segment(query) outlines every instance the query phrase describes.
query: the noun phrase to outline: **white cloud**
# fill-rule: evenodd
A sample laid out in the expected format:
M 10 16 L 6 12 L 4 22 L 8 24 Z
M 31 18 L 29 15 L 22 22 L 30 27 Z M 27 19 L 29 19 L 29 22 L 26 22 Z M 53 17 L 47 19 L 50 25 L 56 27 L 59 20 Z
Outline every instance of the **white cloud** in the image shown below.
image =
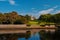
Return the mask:
M 55 9 L 56 8 L 58 7 L 56 6 L 52 8 L 50 8 L 46 10 L 39 11 L 39 14 L 47 14 L 53 12 Z
M 59 13 L 60 13 L 60 9 L 59 11 L 56 12 Z
M 60 13 L 60 10 L 56 10 L 55 13 Z
M 0 0 L 1 1 L 8 1 L 11 5 L 15 5 L 16 4 L 14 0 Z
M 11 5 L 15 5 L 15 1 L 13 0 L 9 0 L 9 2 Z
M 46 14 L 51 12 L 55 9 L 50 8 L 52 9 L 43 10 L 38 13 L 42 14 Z

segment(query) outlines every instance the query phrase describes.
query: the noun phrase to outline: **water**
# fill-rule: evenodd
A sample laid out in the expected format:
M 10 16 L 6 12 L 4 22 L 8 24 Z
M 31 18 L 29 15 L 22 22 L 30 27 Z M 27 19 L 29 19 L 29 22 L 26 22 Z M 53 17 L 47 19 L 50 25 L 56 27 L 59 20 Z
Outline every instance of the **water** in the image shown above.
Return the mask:
M 34 30 L 25 32 L 27 33 L 26 36 L 27 37 L 18 38 L 18 40 L 60 40 L 60 36 L 59 38 L 60 34 L 60 30 L 50 29 L 43 29 L 41 30 L 40 30 L 36 31 L 38 30 L 32 31 Z
M 60 30 L 52 29 L 30 29 L 26 30 L 23 30 L 27 32 L 26 33 L 22 33 L 12 34 L 8 34 L 0 35 L 0 40 L 60 40 Z

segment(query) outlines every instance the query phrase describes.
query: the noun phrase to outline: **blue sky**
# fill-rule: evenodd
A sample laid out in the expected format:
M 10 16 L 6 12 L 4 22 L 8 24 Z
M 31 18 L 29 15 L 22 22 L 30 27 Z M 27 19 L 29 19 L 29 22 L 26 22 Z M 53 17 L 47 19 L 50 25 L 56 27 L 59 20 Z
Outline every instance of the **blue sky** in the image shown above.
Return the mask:
M 19 13 L 17 14 L 24 15 L 28 14 L 36 17 L 37 17 L 42 14 L 51 13 L 51 14 L 58 13 L 60 12 L 60 0 L 0 0 L 0 12 L 2 12 L 2 13 L 15 11 Z

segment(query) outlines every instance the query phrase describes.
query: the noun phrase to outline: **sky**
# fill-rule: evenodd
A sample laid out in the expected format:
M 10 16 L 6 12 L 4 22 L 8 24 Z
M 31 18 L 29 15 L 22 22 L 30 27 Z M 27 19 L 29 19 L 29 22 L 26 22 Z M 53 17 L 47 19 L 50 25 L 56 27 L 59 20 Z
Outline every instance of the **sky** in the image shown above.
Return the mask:
M 9 12 L 15 11 L 20 15 L 26 15 L 26 14 L 37 17 L 37 18 L 42 14 L 52 13 L 50 14 L 60 13 L 60 0 L 0 0 L 0 12 L 4 13 Z

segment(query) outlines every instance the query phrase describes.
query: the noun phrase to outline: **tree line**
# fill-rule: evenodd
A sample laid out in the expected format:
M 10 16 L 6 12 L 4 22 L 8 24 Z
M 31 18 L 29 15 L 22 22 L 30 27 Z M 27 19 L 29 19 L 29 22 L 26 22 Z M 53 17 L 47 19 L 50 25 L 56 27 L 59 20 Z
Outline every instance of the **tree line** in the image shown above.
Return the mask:
M 49 23 L 53 23 L 60 24 L 60 13 L 55 13 L 57 14 L 44 14 L 40 15 L 39 19 L 38 17 L 39 23 L 44 22 Z
M 0 24 L 27 24 L 30 20 L 31 22 L 31 16 L 27 15 L 23 16 L 24 15 L 18 15 L 18 13 L 14 11 L 7 13 L 0 13 Z M 33 20 L 33 21 L 37 21 L 39 23 L 44 22 L 49 23 L 53 23 L 60 24 L 60 13 L 56 13 L 58 14 L 44 14 L 40 15 L 38 19 Z
M 18 13 L 14 11 L 9 13 L 6 13 L 2 14 L 4 13 L 0 13 L 0 24 L 25 24 L 30 20 L 30 16 L 29 15 L 21 16 L 23 15 L 18 15 Z M 29 19 L 28 20 L 28 18 L 29 18 Z

